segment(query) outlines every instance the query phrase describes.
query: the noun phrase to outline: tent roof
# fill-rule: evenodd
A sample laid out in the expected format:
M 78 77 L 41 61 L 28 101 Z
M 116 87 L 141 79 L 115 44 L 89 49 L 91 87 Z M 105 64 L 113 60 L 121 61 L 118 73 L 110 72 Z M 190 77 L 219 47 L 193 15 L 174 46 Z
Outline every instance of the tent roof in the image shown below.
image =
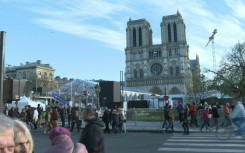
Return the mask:
M 31 100 L 25 96 L 23 96 L 22 98 L 21 96 L 19 103 L 27 103 L 31 102 Z

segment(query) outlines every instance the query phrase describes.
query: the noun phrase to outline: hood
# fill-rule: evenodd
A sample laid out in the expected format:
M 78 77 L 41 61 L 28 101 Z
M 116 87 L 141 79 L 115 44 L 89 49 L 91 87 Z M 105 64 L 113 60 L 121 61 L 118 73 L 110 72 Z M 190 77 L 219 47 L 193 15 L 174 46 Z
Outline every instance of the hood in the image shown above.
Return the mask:
M 104 124 L 100 119 L 96 118 L 95 119 L 89 120 L 84 120 L 89 124 L 96 124 L 101 127 L 104 127 Z
M 55 137 L 52 142 L 52 146 L 55 145 L 62 143 L 66 142 L 65 143 L 71 142 L 72 143 L 73 143 L 70 137 L 66 135 L 60 135 L 56 137 Z

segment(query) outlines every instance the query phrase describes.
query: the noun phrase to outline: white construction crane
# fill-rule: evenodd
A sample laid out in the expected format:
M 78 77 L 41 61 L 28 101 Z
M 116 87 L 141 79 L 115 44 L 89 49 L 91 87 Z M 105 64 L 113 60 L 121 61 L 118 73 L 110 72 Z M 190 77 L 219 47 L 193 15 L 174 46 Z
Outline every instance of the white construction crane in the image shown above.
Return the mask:
M 206 48 L 211 40 L 212 42 L 212 48 L 213 62 L 213 68 L 215 72 L 216 70 L 216 62 L 215 51 L 214 40 L 214 36 L 217 32 L 217 28 L 216 30 L 215 28 L 212 34 L 209 38 L 209 40 L 207 44 L 206 43 Z

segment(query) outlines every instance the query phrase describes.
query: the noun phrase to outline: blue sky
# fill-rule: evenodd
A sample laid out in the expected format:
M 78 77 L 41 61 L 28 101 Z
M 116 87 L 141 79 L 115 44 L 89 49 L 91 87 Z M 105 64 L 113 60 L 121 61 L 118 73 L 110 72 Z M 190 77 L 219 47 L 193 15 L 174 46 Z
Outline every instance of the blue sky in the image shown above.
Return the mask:
M 149 21 L 153 30 L 153 44 L 160 44 L 161 40 L 160 25 L 163 16 L 176 14 L 177 10 L 181 13 L 186 26 L 187 42 L 190 47 L 190 59 L 194 59 L 197 53 L 200 57 L 201 69 L 213 67 L 212 48 L 211 42 L 206 48 L 207 41 L 215 28 L 218 32 L 214 39 L 217 66 L 224 55 L 231 50 L 236 43 L 245 41 L 245 0 L 148 0 L 50 0 L 0 0 L 0 31 L 6 31 L 5 64 L 17 66 L 28 61 L 33 62 L 40 60 L 45 64 L 50 64 L 55 70 L 55 76 L 89 80 L 94 79 L 102 79 L 116 81 L 120 81 L 120 71 L 125 71 L 125 56 L 124 49 L 126 46 L 126 31 L 127 21 L 131 18 L 132 20 L 144 18 Z

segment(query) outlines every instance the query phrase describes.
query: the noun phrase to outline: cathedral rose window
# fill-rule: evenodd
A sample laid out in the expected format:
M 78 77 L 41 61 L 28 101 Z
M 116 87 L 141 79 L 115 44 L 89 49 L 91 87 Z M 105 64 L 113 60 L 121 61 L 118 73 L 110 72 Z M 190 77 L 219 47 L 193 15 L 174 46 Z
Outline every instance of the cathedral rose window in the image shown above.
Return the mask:
M 154 63 L 151 67 L 151 73 L 154 75 L 158 75 L 162 73 L 162 69 L 163 69 L 161 64 L 157 63 Z

